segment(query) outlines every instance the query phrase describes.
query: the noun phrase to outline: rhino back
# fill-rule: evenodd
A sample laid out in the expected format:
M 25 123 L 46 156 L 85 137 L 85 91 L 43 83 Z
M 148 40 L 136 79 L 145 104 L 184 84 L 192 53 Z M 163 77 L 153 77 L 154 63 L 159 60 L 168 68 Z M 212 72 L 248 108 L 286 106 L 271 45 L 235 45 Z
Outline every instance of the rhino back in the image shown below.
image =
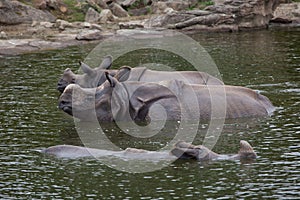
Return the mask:
M 228 118 L 235 118 L 261 116 L 268 116 L 274 109 L 274 107 L 268 98 L 248 88 L 236 86 L 207 86 L 205 85 L 187 84 L 183 81 L 174 80 L 170 81 L 163 81 L 158 84 L 146 83 L 139 87 L 131 93 L 131 105 L 139 114 L 143 113 L 140 119 L 144 119 L 148 114 L 148 112 L 153 104 L 160 104 L 166 112 L 167 116 L 167 119 L 171 120 L 188 119 L 210 119 L 213 111 L 214 117 L 219 118 L 225 117 Z M 158 109 L 155 116 L 160 120 L 162 111 Z M 224 110 L 224 115 L 220 114 Z M 147 110 L 143 110 L 146 106 Z
M 140 75 L 139 81 L 150 82 L 158 82 L 164 80 L 180 80 L 190 84 L 212 85 L 223 85 L 224 83 L 220 80 L 204 72 L 192 71 L 161 71 L 149 70 L 147 69 L 144 73 L 140 74 L 141 76 Z
M 248 116 L 266 116 L 271 114 L 275 109 L 270 100 L 265 96 L 251 89 L 243 87 L 237 86 L 228 86 L 226 90 L 227 95 L 228 109 L 234 110 L 234 112 L 228 114 L 232 114 L 234 119 L 234 114 L 232 113 L 236 113 L 239 117 L 239 115 L 247 117 Z
M 197 106 L 200 112 L 200 119 L 210 119 L 212 114 L 212 106 L 214 106 L 213 110 L 216 111 L 214 117 L 219 117 L 220 111 L 226 111 L 226 118 L 239 118 L 244 117 L 265 116 L 270 115 L 274 111 L 274 107 L 268 98 L 248 88 L 237 86 L 216 86 L 194 85 L 189 85 L 182 82 L 180 91 L 177 95 L 181 97 L 180 101 L 183 102 L 194 105 L 196 110 Z M 195 99 L 191 96 L 194 95 L 197 97 L 198 105 L 195 104 Z M 191 112 L 195 112 L 195 110 L 191 109 Z

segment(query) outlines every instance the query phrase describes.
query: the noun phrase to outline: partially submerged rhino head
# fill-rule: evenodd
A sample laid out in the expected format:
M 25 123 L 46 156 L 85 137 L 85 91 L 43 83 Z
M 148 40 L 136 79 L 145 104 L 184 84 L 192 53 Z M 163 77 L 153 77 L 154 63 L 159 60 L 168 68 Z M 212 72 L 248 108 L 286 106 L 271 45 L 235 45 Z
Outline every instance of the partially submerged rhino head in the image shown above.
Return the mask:
M 229 155 L 224 155 L 218 154 L 212 151 L 206 147 L 202 145 L 197 145 L 197 146 L 181 141 L 176 144 L 174 149 L 170 152 L 177 157 L 182 158 L 188 158 L 195 159 L 201 161 L 209 160 L 222 159 L 236 160 L 241 159 L 239 160 L 248 159 L 255 159 L 257 156 L 252 147 L 247 141 L 241 139 L 240 144 L 240 149 L 238 153 L 239 154 Z
M 120 84 L 119 80 L 120 81 L 127 78 L 128 72 L 131 68 L 127 67 L 123 67 L 116 76 L 116 78 L 112 77 L 109 73 L 104 73 L 106 80 L 102 85 L 96 88 L 83 88 L 76 84 L 69 84 L 65 89 L 59 99 L 59 108 L 68 114 L 78 118 L 85 121 L 90 121 L 96 118 L 94 114 L 96 111 L 97 117 L 101 116 L 101 121 L 112 121 L 113 118 L 111 108 L 112 100 L 115 104 L 117 109 L 120 105 L 119 100 L 124 98 L 120 97 L 126 95 L 122 89 L 112 98 L 112 93 L 115 87 Z
M 103 60 L 99 67 L 93 69 L 84 63 L 80 61 L 80 67 L 84 74 L 81 74 L 83 75 L 73 73 L 71 69 L 69 68 L 66 69 L 63 74 L 57 85 L 57 89 L 62 93 L 66 87 L 70 84 L 77 84 L 82 87 L 85 88 L 91 88 L 96 87 L 100 84 L 104 82 L 106 79 L 104 73 L 105 71 L 111 67 L 113 58 L 111 57 L 113 56 L 107 55 Z
M 124 121 L 133 120 L 136 122 L 149 122 L 149 118 L 148 115 L 150 107 L 155 103 L 159 101 L 164 101 L 168 100 L 168 106 L 170 106 L 174 109 L 180 110 L 179 105 L 175 96 L 169 89 L 162 85 L 155 83 L 129 82 L 124 82 L 130 73 L 131 69 L 130 67 L 122 67 L 113 78 L 108 72 L 105 73 L 107 81 L 106 81 L 100 86 L 96 88 L 82 88 L 75 84 L 69 84 L 59 99 L 59 108 L 71 115 L 84 121 L 89 121 L 95 119 L 95 113 L 98 121 Z M 156 114 L 162 113 L 160 109 Z

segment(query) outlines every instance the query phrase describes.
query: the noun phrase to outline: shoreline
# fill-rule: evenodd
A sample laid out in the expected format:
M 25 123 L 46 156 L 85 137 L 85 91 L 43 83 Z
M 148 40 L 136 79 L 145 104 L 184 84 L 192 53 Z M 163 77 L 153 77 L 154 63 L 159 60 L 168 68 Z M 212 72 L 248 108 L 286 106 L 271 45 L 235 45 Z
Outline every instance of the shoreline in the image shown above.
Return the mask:
M 155 14 L 139 16 L 115 17 L 113 21 L 106 21 L 105 23 L 89 22 L 70 22 L 59 19 L 48 21 L 41 20 L 30 22 L 12 25 L 0 23 L 0 57 L 14 55 L 50 50 L 60 49 L 72 46 L 97 43 L 106 38 L 118 35 L 118 30 L 126 31 L 127 30 L 145 31 L 154 30 L 171 30 L 178 31 L 185 34 L 192 34 L 210 32 L 230 32 L 251 31 L 271 29 L 287 29 L 300 27 L 300 12 L 300 2 L 296 3 L 285 3 L 277 5 L 274 11 L 275 0 L 272 4 L 263 7 L 264 11 L 258 14 L 253 14 L 258 10 L 262 8 L 260 0 L 249 0 L 242 3 L 238 3 L 233 0 L 228 0 L 224 2 L 220 0 L 215 0 L 215 5 L 209 6 L 204 10 L 187 10 L 177 11 L 170 8 L 165 9 L 166 13 Z M 243 6 L 250 5 L 249 2 L 254 4 L 252 8 L 244 14 L 245 11 Z M 264 14 L 267 10 L 268 14 Z M 238 11 L 238 15 L 234 14 Z M 248 19 L 250 15 L 252 18 Z
M 95 31 L 96 35 L 100 34 L 99 38 L 93 39 L 84 39 L 80 40 L 76 39 L 79 33 L 73 34 L 70 33 L 66 34 L 61 33 L 54 36 L 52 35 L 48 35 L 45 37 L 18 38 L 18 37 L 10 39 L 0 39 L 0 57 L 21 55 L 22 54 L 34 53 L 42 51 L 61 49 L 67 48 L 68 47 L 81 45 L 94 44 L 98 43 L 107 38 L 118 35 L 117 30 L 112 31 L 107 31 L 104 33 L 96 32 Z M 270 24 L 269 28 L 259 29 L 250 29 L 246 31 L 250 31 L 275 30 L 280 30 L 295 29 L 300 28 L 300 25 L 282 24 Z M 231 33 L 228 31 L 209 31 L 187 30 L 183 31 L 173 30 L 186 34 L 209 33 L 209 32 L 216 33 L 221 33 L 219 32 L 227 33 Z M 119 29 L 123 32 L 135 30 L 138 34 L 139 31 L 143 32 L 152 30 L 154 29 Z

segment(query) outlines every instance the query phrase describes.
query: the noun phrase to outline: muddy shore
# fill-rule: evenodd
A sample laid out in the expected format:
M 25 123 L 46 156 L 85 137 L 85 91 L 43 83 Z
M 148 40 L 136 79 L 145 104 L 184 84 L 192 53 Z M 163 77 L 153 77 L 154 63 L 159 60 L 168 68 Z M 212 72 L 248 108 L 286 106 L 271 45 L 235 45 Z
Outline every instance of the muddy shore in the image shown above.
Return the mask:
M 106 38 L 116 35 L 119 30 L 136 29 L 140 30 L 155 29 L 171 29 L 182 32 L 221 32 L 245 31 L 257 29 L 264 29 L 275 26 L 278 27 L 300 27 L 300 3 L 287 3 L 277 5 L 275 1 L 269 1 L 269 5 L 261 7 L 261 0 L 250 0 L 243 2 L 236 0 L 230 0 L 224 1 L 216 0 L 213 5 L 208 6 L 203 10 L 198 9 L 177 11 L 170 7 L 166 7 L 162 13 L 148 14 L 140 16 L 130 16 L 116 17 L 113 14 L 113 19 L 107 18 L 105 22 L 99 22 L 100 18 L 95 19 L 90 16 L 86 16 L 86 20 L 82 22 L 70 22 L 61 19 L 43 18 L 39 16 L 34 20 L 29 20 L 21 23 L 9 24 L 0 23 L 0 56 L 15 55 L 26 53 L 63 48 L 70 46 L 80 45 L 92 43 L 96 43 Z M 275 4 L 277 9 L 273 9 Z M 1 5 L 0 6 L 0 16 L 1 14 Z M 258 10 L 262 13 L 257 14 Z M 248 5 L 252 5 L 251 9 Z M 26 9 L 30 9 L 26 5 Z M 251 11 L 255 13 L 251 15 Z

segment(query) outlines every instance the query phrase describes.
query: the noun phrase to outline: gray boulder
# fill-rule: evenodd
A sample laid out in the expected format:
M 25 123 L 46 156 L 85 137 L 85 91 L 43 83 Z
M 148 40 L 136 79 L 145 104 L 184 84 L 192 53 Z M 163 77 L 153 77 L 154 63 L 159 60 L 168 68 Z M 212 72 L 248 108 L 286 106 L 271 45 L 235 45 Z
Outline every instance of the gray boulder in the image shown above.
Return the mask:
M 56 18 L 50 13 L 46 11 L 39 10 L 21 3 L 17 1 L 5 0 L 1 0 L 0 5 L 0 24 L 7 25 L 12 25 L 26 23 L 26 24 L 30 24 L 34 21 L 38 21 L 38 22 L 42 21 L 55 22 Z
M 134 3 L 138 1 L 139 0 L 126 0 L 122 2 L 121 5 L 121 6 L 125 7 L 129 7 L 133 5 Z
M 106 1 L 102 0 L 94 0 L 97 5 L 101 8 L 104 9 L 108 9 L 108 7 L 106 3 Z
M 111 11 L 112 10 L 107 9 L 103 9 L 105 10 L 102 10 L 100 14 L 99 23 L 105 24 L 106 23 L 110 21 L 111 21 L 111 22 L 115 20 L 116 17 L 115 17 Z
M 267 27 L 273 15 L 274 10 L 278 5 L 278 0 L 267 0 L 269 1 L 261 0 L 214 0 L 215 4 L 211 6 L 206 7 L 204 11 L 197 10 L 189 11 L 183 11 L 173 12 L 158 16 L 150 19 L 147 24 L 151 27 L 162 27 L 178 29 L 185 30 L 201 30 L 210 31 L 208 30 L 217 31 L 234 31 L 246 29 L 265 28 Z
M 62 13 L 66 13 L 68 10 L 67 6 L 64 4 L 62 0 L 40 0 L 36 1 L 37 3 L 37 8 L 44 10 L 49 10 L 49 9 L 61 12 Z
M 129 15 L 126 10 L 123 9 L 119 4 L 112 2 L 113 3 L 109 4 L 109 8 L 114 15 L 118 17 L 129 17 Z
M 170 0 L 166 1 L 154 1 L 151 6 L 152 12 L 157 14 L 166 13 L 166 9 L 171 8 L 176 11 L 179 11 L 186 10 L 191 7 L 195 5 L 197 2 L 193 1 L 174 0 L 173 0 Z
M 79 33 L 76 37 L 76 40 L 96 40 L 103 39 L 103 36 L 101 31 L 99 30 L 83 30 L 83 31 Z
M 286 4 L 282 4 L 278 6 L 274 13 L 274 17 L 272 18 L 272 22 L 275 23 L 289 23 L 300 24 L 300 4 L 299 2 L 295 2 L 295 3 Z
M 136 9 L 131 9 L 128 11 L 129 15 L 134 16 L 140 16 L 149 14 L 151 11 L 151 7 L 149 6 L 145 6 L 147 7 L 144 7 Z
M 85 21 L 91 23 L 95 23 L 99 21 L 100 17 L 100 13 L 97 12 L 97 11 L 90 7 L 87 12 L 85 16 Z

